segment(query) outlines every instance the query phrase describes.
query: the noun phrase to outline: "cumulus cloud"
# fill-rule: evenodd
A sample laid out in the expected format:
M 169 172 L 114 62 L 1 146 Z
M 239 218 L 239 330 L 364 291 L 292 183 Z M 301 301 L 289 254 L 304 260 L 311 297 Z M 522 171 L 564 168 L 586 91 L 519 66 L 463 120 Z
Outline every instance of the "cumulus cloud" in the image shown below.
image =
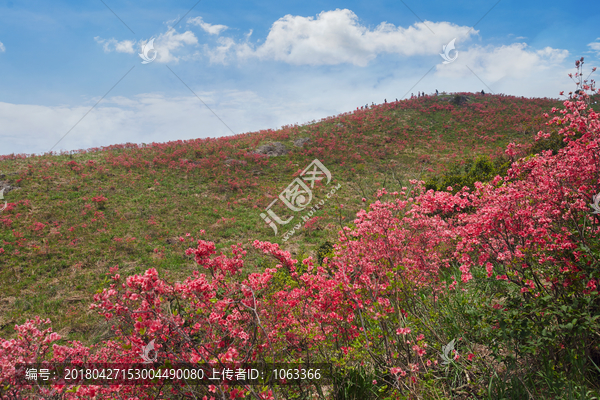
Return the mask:
M 119 41 L 113 38 L 109 39 L 103 39 L 99 37 L 94 37 L 96 42 L 103 45 L 103 48 L 106 53 L 112 52 L 114 51 L 122 53 L 127 53 L 131 54 L 135 52 L 134 47 L 136 41 L 127 40 Z
M 395 54 L 406 57 L 421 56 L 438 56 L 444 46 L 454 38 L 456 49 L 460 52 L 459 62 L 443 65 L 440 58 L 437 72 L 439 76 L 453 77 L 473 74 L 463 66 L 468 65 L 472 70 L 481 72 L 487 80 L 494 81 L 507 77 L 526 77 L 531 71 L 551 68 L 569 56 L 567 51 L 549 47 L 539 50 L 531 49 L 524 43 L 514 43 L 510 45 L 481 47 L 476 45 L 464 50 L 465 44 L 470 38 L 479 34 L 477 30 L 447 22 L 419 22 L 405 28 L 384 22 L 373 28 L 361 24 L 357 15 L 349 9 L 337 9 L 330 11 L 324 11 L 313 17 L 287 15 L 274 22 L 264 42 L 260 44 L 250 43 L 252 29 L 240 40 L 220 35 L 213 44 L 204 44 L 202 54 L 208 57 L 211 63 L 227 64 L 231 60 L 243 61 L 251 58 L 280 61 L 294 65 L 328 65 L 349 64 L 365 67 L 378 56 L 384 54 Z M 169 36 L 174 48 L 182 43 L 197 44 L 197 39 L 190 31 L 178 35 L 172 27 L 165 36 Z M 199 26 L 210 34 L 218 35 L 228 27 L 221 25 L 210 25 L 198 17 L 187 22 Z M 600 39 L 588 45 L 592 50 L 600 51 Z M 172 59 L 168 50 L 162 60 L 166 62 Z
M 3 43 L 1 41 L 0 43 L 0 52 L 5 52 L 5 47 Z
M 206 56 L 208 56 L 211 63 L 216 63 L 227 64 L 227 58 L 232 54 L 230 50 L 234 49 L 236 47 L 236 43 L 233 39 L 224 37 L 219 37 L 217 41 L 217 46 L 212 48 L 208 45 L 205 44 L 203 51 Z
M 465 26 L 460 26 L 447 22 L 432 22 L 416 23 L 408 28 L 398 27 L 384 21 L 374 29 L 370 29 L 360 23 L 356 14 L 347 9 L 337 9 L 333 11 L 323 11 L 315 17 L 307 17 L 287 15 L 281 18 L 273 24 L 264 43 L 257 47 L 247 42 L 238 44 L 236 48 L 237 55 L 242 58 L 254 56 L 263 59 L 272 59 L 296 65 L 332 65 L 346 63 L 365 66 L 380 54 L 389 53 L 407 56 L 438 54 L 443 44 L 454 38 L 466 39 L 479 32 Z
M 530 49 L 526 43 L 516 43 L 499 47 L 491 46 L 474 46 L 466 50 L 459 51 L 456 61 L 449 64 L 437 64 L 437 76 L 452 78 L 466 77 L 475 73 L 482 81 L 492 83 L 506 77 L 510 78 L 521 79 L 534 75 L 546 70 L 559 67 L 569 54 L 568 50 L 555 49 L 548 47 L 540 50 Z
M 216 43 L 203 45 L 203 54 L 209 57 L 210 62 L 227 64 L 230 60 L 237 59 L 241 61 L 251 58 L 280 61 L 294 65 L 326 65 L 351 64 L 363 67 L 379 55 L 386 53 L 408 57 L 413 56 L 438 54 L 442 46 L 457 37 L 457 44 L 479 33 L 475 30 L 448 22 L 418 22 L 406 28 L 383 22 L 373 29 L 361 24 L 356 14 L 349 9 L 338 9 L 331 11 L 323 11 L 315 17 L 287 15 L 274 22 L 264 42 L 259 45 L 251 42 L 252 29 L 240 40 L 219 35 L 229 27 L 222 25 L 213 25 L 206 22 L 200 17 L 187 19 L 188 24 L 198 26 L 211 35 L 217 35 Z M 157 61 L 162 62 L 178 61 L 182 56 L 176 53 L 186 45 L 198 45 L 198 39 L 191 30 L 179 34 L 172 26 L 167 31 L 159 36 L 153 43 L 158 54 Z M 106 40 L 95 38 L 98 42 L 103 44 L 105 51 L 119 51 L 133 53 L 134 42 L 127 41 L 119 42 L 114 39 Z M 147 42 L 139 42 L 140 48 Z
M 164 63 L 171 62 L 178 62 L 181 56 L 175 56 L 173 53 L 181 49 L 186 45 L 198 45 L 198 40 L 192 31 L 187 31 L 183 33 L 177 33 L 174 28 L 170 27 L 167 32 L 160 35 L 155 39 L 154 46 L 158 55 L 156 61 Z M 147 42 L 142 42 L 142 46 Z
M 591 48 L 592 50 L 596 52 L 596 56 L 600 57 L 600 38 L 597 38 L 595 42 L 589 43 L 587 46 Z
M 382 52 L 395 53 L 408 56 L 434 53 L 440 49 L 440 39 L 433 36 L 424 23 L 418 23 L 406 29 L 383 22 L 374 30 L 370 30 L 358 23 L 358 18 L 351 10 L 339 10 L 322 12 L 316 18 L 287 15 L 274 23 L 265 42 L 256 52 L 259 57 L 264 58 L 270 57 L 293 64 L 329 64 L 350 63 L 363 66 Z M 447 23 L 433 24 L 433 29 L 439 32 L 441 37 L 464 35 L 468 31 L 467 27 L 459 28 Z
M 224 25 L 214 25 L 207 23 L 203 21 L 202 17 L 195 17 L 197 18 L 192 18 L 188 19 L 187 23 L 189 24 L 193 24 L 199 26 L 206 32 L 212 35 L 219 35 L 221 31 L 228 29 L 228 27 Z

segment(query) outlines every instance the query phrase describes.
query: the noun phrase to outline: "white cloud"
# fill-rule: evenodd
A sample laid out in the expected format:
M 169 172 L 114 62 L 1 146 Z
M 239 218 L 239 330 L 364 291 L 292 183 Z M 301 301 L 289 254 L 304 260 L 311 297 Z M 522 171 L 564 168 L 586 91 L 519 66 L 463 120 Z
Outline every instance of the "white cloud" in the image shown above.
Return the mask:
M 217 41 L 218 46 L 213 48 L 205 44 L 204 47 L 204 54 L 208 56 L 211 63 L 218 63 L 225 64 L 227 63 L 226 58 L 231 54 L 230 50 L 236 46 L 234 39 L 223 37 L 219 37 Z
M 71 107 L 0 103 L 0 118 L 3 122 L 0 126 L 0 155 L 15 153 L 43 153 L 48 151 L 65 133 L 74 128 L 54 150 L 67 149 L 84 149 L 122 143 L 146 143 L 232 135 L 231 131 L 194 96 L 176 97 L 148 93 L 135 96 L 106 98 L 78 123 L 96 101 Z M 283 125 L 288 120 L 288 116 L 282 116 L 281 111 L 271 106 L 266 99 L 250 91 L 231 91 L 206 92 L 195 89 L 198 96 L 236 133 Z M 291 102 L 288 107 L 293 107 L 295 103 Z
M 118 41 L 114 38 L 108 39 L 102 39 L 99 37 L 94 37 L 96 42 L 103 45 L 104 52 L 108 53 L 114 51 L 122 53 L 127 53 L 131 54 L 135 52 L 134 49 L 135 41 L 128 40 Z
M 180 19 L 179 17 L 173 18 L 175 19 L 165 21 L 164 24 L 165 25 L 169 28 L 173 27 L 173 25 L 174 23 L 179 21 Z
M 202 53 L 208 56 L 211 63 L 226 63 L 235 58 L 241 61 L 250 58 L 281 61 L 295 65 L 334 65 L 346 63 L 364 67 L 380 54 L 389 53 L 407 57 L 422 55 L 437 55 L 443 45 L 456 37 L 459 43 L 479 33 L 466 26 L 460 26 L 447 22 L 420 22 L 406 28 L 383 22 L 373 29 L 361 25 L 356 14 L 347 9 L 338 9 L 331 11 L 323 11 L 315 17 L 308 17 L 287 15 L 274 22 L 263 44 L 250 44 L 251 30 L 239 41 L 230 37 L 219 36 L 228 26 L 207 24 L 201 17 L 188 19 L 187 23 L 199 26 L 210 35 L 217 35 L 216 45 L 204 44 Z M 154 42 L 158 62 L 176 62 L 185 57 L 176 53 L 186 45 L 198 45 L 198 39 L 191 30 L 179 34 L 172 26 L 167 31 L 159 36 Z M 118 42 L 114 39 L 106 40 L 95 38 L 98 42 L 103 44 L 105 51 L 119 51 L 133 53 L 134 42 L 126 41 Z M 147 42 L 139 42 L 140 47 Z
M 600 57 L 600 38 L 597 38 L 595 42 L 589 43 L 587 46 L 591 48 L 592 50 L 596 52 L 596 56 Z
M 219 35 L 221 31 L 228 29 L 228 27 L 224 25 L 214 25 L 207 23 L 203 21 L 202 17 L 197 17 L 192 19 L 192 18 L 188 19 L 187 23 L 189 24 L 193 24 L 199 26 L 206 32 L 212 35 Z
M 198 41 L 193 32 L 189 31 L 180 34 L 176 32 L 174 28 L 169 27 L 168 31 L 160 35 L 155 39 L 154 46 L 158 55 L 156 61 L 164 63 L 171 62 L 178 62 L 181 56 L 177 57 L 172 53 L 180 49 L 185 45 L 197 45 Z M 142 46 L 147 42 L 142 42 Z
M 524 43 L 516 43 L 497 47 L 491 46 L 482 47 L 477 45 L 465 50 L 458 49 L 457 60 L 449 64 L 437 64 L 436 75 L 443 78 L 455 79 L 471 77 L 475 79 L 481 79 L 482 83 L 490 86 L 494 91 L 494 83 L 506 79 L 522 81 L 542 76 L 542 72 L 549 71 L 550 75 L 555 77 L 564 71 L 562 63 L 570 53 L 566 50 L 554 49 L 549 47 L 539 50 L 531 49 Z
M 365 66 L 378 55 L 384 53 L 398 54 L 403 56 L 430 55 L 439 53 L 441 47 L 453 38 L 467 38 L 478 33 L 467 26 L 463 27 L 447 22 L 431 22 L 417 23 L 407 28 L 397 27 L 384 21 L 372 30 L 360 24 L 356 15 L 349 9 L 337 9 L 333 11 L 322 11 L 316 18 L 287 15 L 275 22 L 272 26 L 265 42 L 256 48 L 247 42 L 239 44 L 236 49 L 238 57 L 256 56 L 262 59 L 273 59 L 296 65 L 331 65 L 348 63 L 360 66 Z
M 0 43 L 0 52 L 5 52 L 5 47 L 3 43 L 1 41 Z
M 199 43 L 193 32 L 189 31 L 178 34 L 173 27 L 169 27 L 167 32 L 161 34 L 154 40 L 154 49 L 157 53 L 156 61 L 164 63 L 171 62 L 178 62 L 181 57 L 176 56 L 172 53 L 179 50 L 185 45 L 194 45 Z M 110 39 L 102 39 L 99 37 L 95 37 L 96 42 L 103 45 L 104 52 L 113 52 L 113 51 L 132 54 L 136 52 L 134 48 L 136 42 L 128 40 L 118 41 L 114 38 Z M 137 42 L 139 48 L 139 52 L 142 52 L 142 48 L 149 40 Z M 148 56 L 152 58 L 154 53 L 150 51 Z

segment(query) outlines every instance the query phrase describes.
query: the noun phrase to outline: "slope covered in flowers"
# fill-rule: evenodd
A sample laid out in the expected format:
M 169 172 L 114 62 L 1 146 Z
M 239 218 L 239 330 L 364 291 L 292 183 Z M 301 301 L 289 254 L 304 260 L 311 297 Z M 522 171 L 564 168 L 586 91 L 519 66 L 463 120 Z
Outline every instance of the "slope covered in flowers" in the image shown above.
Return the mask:
M 138 145 L 126 144 L 68 154 L 26 157 L 22 155 L 2 156 L 0 181 L 17 189 L 4 193 L 9 206 L 0 215 L 0 244 L 2 297 L 0 301 L 0 329 L 7 335 L 13 325 L 25 316 L 40 313 L 52 317 L 56 325 L 78 337 L 98 337 L 103 330 L 82 313 L 84 304 L 98 287 L 109 267 L 117 264 L 129 272 L 140 272 L 148 265 L 177 274 L 190 266 L 177 237 L 205 229 L 221 248 L 250 238 L 283 243 L 258 215 L 290 182 L 296 173 L 317 157 L 330 169 L 335 180 L 343 185 L 330 207 L 318 213 L 305 230 L 294 236 L 287 245 L 296 254 L 308 254 L 335 234 L 340 224 L 350 220 L 362 206 L 361 197 L 372 196 L 381 185 L 400 184 L 408 179 L 444 169 L 448 161 L 466 155 L 494 154 L 509 140 L 527 142 L 542 124 L 541 113 L 560 103 L 553 100 L 471 95 L 473 102 L 465 106 L 454 106 L 443 97 L 426 97 L 386 104 L 329 118 L 303 126 L 288 126 L 275 131 L 263 131 L 223 138 Z M 292 151 L 284 156 L 270 158 L 250 153 L 260 145 L 274 141 L 282 142 Z M 293 146 L 292 140 L 308 136 L 310 141 L 301 148 Z M 334 209 L 341 202 L 345 209 Z
M 130 362 L 139 358 L 137 347 L 155 338 L 160 361 L 185 362 L 228 360 L 327 362 L 369 377 L 363 387 L 394 399 L 427 393 L 442 397 L 457 391 L 477 396 L 492 387 L 489 374 L 500 375 L 515 399 L 522 387 L 510 380 L 515 376 L 540 375 L 532 361 L 544 359 L 559 378 L 578 366 L 582 381 L 590 380 L 591 363 L 576 364 L 577 357 L 599 357 L 598 340 L 598 222 L 588 205 L 600 188 L 598 144 L 600 137 L 598 117 L 581 96 L 580 102 L 517 99 L 506 96 L 486 96 L 465 107 L 455 107 L 439 98 L 422 98 L 342 115 L 309 125 L 222 139 L 105 149 L 75 156 L 11 157 L 2 164 L 15 168 L 19 187 L 2 217 L 4 281 L 12 280 L 4 319 L 23 311 L 85 321 L 76 305 L 83 299 L 65 297 L 64 287 L 86 293 L 100 286 L 91 308 L 113 326 L 113 339 L 88 350 L 89 343 L 73 342 L 39 352 L 36 343 L 58 341 L 58 335 L 38 330 L 43 323 L 38 319 L 21 326 L 20 338 L 1 342 L 4 380 L 10 381 L 10 359 L 32 360 L 38 357 Z M 323 226 L 295 237 L 296 242 L 279 246 L 257 215 L 299 169 L 318 157 L 347 188 L 340 196 L 340 207 L 323 216 L 336 213 L 341 227 Z M 423 180 L 412 179 L 425 170 L 434 174 L 462 154 L 497 154 L 499 147 L 542 129 L 538 137 L 560 134 L 566 147 L 521 159 L 513 142 L 502 151 L 513 161 L 506 176 L 469 188 L 426 191 Z M 267 159 L 247 152 L 266 141 L 284 141 L 311 136 L 311 145 L 280 158 Z M 295 244 L 323 241 L 337 231 L 335 250 L 320 263 L 307 256 L 312 248 Z M 221 385 L 199 395 L 253 396 L 252 389 L 234 389 Z M 84 387 L 66 397 L 80 398 L 101 393 L 110 399 L 116 388 Z M 442 347 L 460 335 L 463 345 L 450 359 Z M 156 386 L 139 393 L 127 387 L 143 399 L 170 395 Z M 227 254 L 216 256 L 218 237 L 221 247 L 236 241 Z M 273 399 L 279 389 L 270 387 L 255 395 Z M 347 373 L 334 375 L 337 389 L 347 384 Z M 36 292 L 48 294 L 35 306 L 28 301 Z M 459 374 L 436 388 L 433 384 L 451 373 Z M 440 350 L 448 362 L 440 366 Z M 544 107 L 556 117 L 544 117 Z M 302 262 L 284 248 L 295 250 Z M 103 284 L 93 277 L 107 276 Z M 528 116 L 519 112 L 531 106 Z

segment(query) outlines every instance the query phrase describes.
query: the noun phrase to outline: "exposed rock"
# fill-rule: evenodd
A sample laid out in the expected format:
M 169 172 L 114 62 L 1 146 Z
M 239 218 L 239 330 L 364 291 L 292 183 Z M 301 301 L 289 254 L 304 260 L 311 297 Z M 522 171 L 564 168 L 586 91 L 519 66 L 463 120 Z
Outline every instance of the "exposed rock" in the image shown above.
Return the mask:
M 293 142 L 294 146 L 299 147 L 303 147 L 303 145 L 311 140 L 309 137 L 305 137 L 303 138 L 299 138 L 297 139 Z
M 225 164 L 229 166 L 232 165 L 246 165 L 247 163 L 246 161 L 229 158 L 224 161 Z
M 257 148 L 252 154 L 258 154 L 265 155 L 269 157 L 281 156 L 287 154 L 288 152 L 287 148 L 282 143 L 278 142 L 273 142 L 275 143 L 266 144 Z
M 342 128 L 345 126 L 341 123 L 337 123 L 336 126 Z
M 176 237 L 171 237 L 173 238 L 168 238 L 165 240 L 167 244 L 171 245 L 175 244 L 179 242 L 179 239 Z
M 3 191 L 3 193 L 6 194 L 12 190 L 14 190 L 18 188 L 13 186 L 12 186 L 7 182 L 9 181 L 0 181 L 0 191 L 4 190 Z
M 450 97 L 449 100 L 450 103 L 459 106 L 461 106 L 467 103 L 471 100 L 470 97 L 469 97 L 465 95 L 455 95 L 454 97 Z

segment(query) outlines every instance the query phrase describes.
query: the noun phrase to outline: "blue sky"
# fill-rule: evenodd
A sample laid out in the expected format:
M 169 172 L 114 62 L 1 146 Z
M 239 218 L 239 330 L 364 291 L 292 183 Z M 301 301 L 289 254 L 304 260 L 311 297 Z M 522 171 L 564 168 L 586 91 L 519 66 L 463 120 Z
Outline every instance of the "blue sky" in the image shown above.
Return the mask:
M 128 142 L 145 143 L 231 135 L 310 121 L 356 109 L 362 105 L 404 98 L 407 93 L 446 91 L 482 91 L 530 97 L 559 97 L 559 92 L 576 88 L 566 74 L 575 71 L 574 60 L 584 55 L 586 71 L 600 64 L 600 5 L 596 0 L 573 3 L 554 1 L 386 1 L 239 1 L 181 0 L 176 2 L 115 0 L 65 1 L 0 0 L 0 154 L 75 150 Z M 142 65 L 142 46 L 154 37 L 153 50 L 147 54 L 154 61 Z M 453 61 L 444 65 L 441 48 L 455 38 L 455 50 L 448 54 Z

